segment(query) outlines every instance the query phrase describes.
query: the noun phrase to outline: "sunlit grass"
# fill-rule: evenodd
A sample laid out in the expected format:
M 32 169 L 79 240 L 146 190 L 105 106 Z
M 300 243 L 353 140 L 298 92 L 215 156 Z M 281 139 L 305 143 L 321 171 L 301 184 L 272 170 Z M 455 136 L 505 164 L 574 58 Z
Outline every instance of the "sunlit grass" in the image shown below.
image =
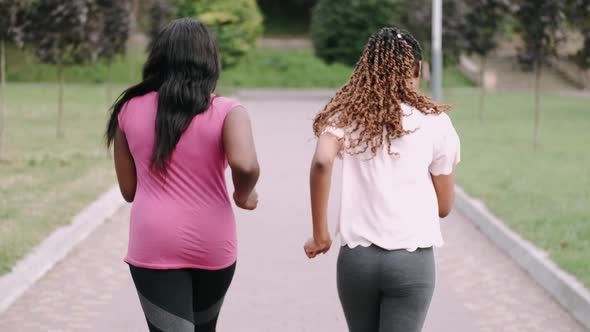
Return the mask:
M 463 89 L 446 93 L 448 99 L 458 107 L 450 114 L 462 139 L 462 162 L 457 171 L 458 181 L 468 193 L 483 200 L 488 207 L 512 228 L 543 249 L 563 268 L 576 276 L 588 286 L 590 282 L 590 153 L 587 145 L 590 140 L 590 98 L 542 96 L 542 120 L 541 147 L 535 152 L 532 143 L 533 121 L 533 98 L 530 94 L 518 93 L 508 93 L 494 94 L 488 97 L 483 124 L 478 121 L 478 94 L 476 90 Z
M 0 163 L 0 274 L 7 272 L 18 258 L 24 255 L 57 227 L 69 223 L 76 213 L 115 183 L 114 172 L 102 141 L 102 135 L 105 124 L 107 103 L 104 86 L 92 85 L 67 85 L 65 89 L 64 139 L 56 138 L 56 105 L 57 87 L 52 84 L 10 84 L 7 93 L 6 127 L 4 149 L 6 161 Z

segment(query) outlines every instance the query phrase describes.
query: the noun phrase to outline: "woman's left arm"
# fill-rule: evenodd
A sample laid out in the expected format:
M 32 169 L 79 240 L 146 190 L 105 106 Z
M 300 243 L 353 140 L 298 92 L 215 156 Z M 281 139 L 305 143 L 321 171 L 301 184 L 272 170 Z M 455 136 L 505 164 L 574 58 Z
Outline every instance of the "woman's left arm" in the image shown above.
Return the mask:
M 118 127 L 114 141 L 114 159 L 116 172 L 120 190 L 124 199 L 128 202 L 133 202 L 136 191 L 136 187 L 137 181 L 135 164 L 132 156 L 124 133 Z

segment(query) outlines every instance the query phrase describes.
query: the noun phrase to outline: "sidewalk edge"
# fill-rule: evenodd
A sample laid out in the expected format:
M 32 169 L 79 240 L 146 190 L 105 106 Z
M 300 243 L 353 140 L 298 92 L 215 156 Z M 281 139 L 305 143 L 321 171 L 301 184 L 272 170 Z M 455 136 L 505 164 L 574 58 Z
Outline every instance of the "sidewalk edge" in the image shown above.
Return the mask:
M 85 208 L 74 217 L 71 223 L 57 229 L 53 232 L 13 267 L 12 271 L 0 277 L 0 314 L 5 311 L 30 287 L 50 270 L 54 265 L 60 261 L 75 247 L 99 226 L 112 217 L 125 203 L 121 196 L 118 187 L 114 186 Z
M 586 328 L 590 329 L 590 291 L 583 286 L 575 277 L 562 270 L 550 259 L 548 254 L 520 236 L 506 226 L 504 222 L 491 213 L 482 202 L 469 196 L 460 188 L 456 186 L 456 208 L 463 214 L 497 246 L 532 277 L 538 283 L 547 291 Z

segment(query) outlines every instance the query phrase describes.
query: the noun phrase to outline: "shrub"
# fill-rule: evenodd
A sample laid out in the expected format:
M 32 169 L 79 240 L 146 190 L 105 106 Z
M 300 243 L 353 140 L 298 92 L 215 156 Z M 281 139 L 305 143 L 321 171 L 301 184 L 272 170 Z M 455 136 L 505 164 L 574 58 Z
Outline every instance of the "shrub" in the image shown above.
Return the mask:
M 247 53 L 255 48 L 257 39 L 262 35 L 262 16 L 255 0 L 193 0 L 194 17 L 207 25 L 216 36 L 221 52 L 222 63 L 225 68 L 230 67 L 238 63 L 239 59 Z
M 264 16 L 264 33 L 268 36 L 307 36 L 309 33 L 309 29 L 312 9 L 318 1 L 316 0 L 257 0 L 258 4 Z
M 405 14 L 405 0 L 319 0 L 312 13 L 311 35 L 316 54 L 326 62 L 338 62 L 350 65 L 354 65 L 360 56 L 369 36 L 385 26 L 402 26 L 402 18 Z

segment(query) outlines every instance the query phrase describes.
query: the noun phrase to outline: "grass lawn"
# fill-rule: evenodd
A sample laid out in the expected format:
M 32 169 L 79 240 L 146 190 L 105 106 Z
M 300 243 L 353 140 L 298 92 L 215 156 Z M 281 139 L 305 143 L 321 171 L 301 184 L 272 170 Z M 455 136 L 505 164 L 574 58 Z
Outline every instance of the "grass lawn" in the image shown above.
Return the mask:
M 343 85 L 351 75 L 353 68 L 339 64 L 327 64 L 314 56 L 313 50 L 305 49 L 258 49 L 247 56 L 238 66 L 229 69 L 222 74 L 220 85 L 224 87 L 274 87 L 297 88 L 337 88 Z M 473 86 L 454 66 L 445 69 L 443 84 L 447 87 L 456 87 Z
M 50 82 L 52 83 L 57 81 L 57 71 L 55 66 L 48 64 L 39 63 L 30 51 L 23 51 L 10 47 L 7 50 L 7 80 L 10 82 Z M 140 50 L 131 50 L 126 57 L 116 57 L 112 64 L 112 81 L 118 83 L 126 83 L 139 80 L 141 75 L 141 69 L 146 58 L 144 52 Z M 77 65 L 65 67 L 64 74 L 65 81 L 71 83 L 103 83 L 108 81 L 108 67 L 103 61 L 92 65 Z
M 457 172 L 458 182 L 470 194 L 483 200 L 487 206 L 513 229 L 549 253 L 551 258 L 567 271 L 577 276 L 586 286 L 590 287 L 590 153 L 587 146 L 590 141 L 590 99 L 582 98 L 547 96 L 542 97 L 541 147 L 535 152 L 532 146 L 533 96 L 526 94 L 508 93 L 494 94 L 488 98 L 484 121 L 481 125 L 477 119 L 478 105 L 478 92 L 472 89 L 462 89 L 446 93 L 447 99 L 455 103 L 457 108 L 450 114 L 462 140 L 462 161 Z
M 341 64 L 326 64 L 314 56 L 313 50 L 303 49 L 268 49 L 262 48 L 254 51 L 247 55 L 239 65 L 223 71 L 219 86 L 223 88 L 265 87 L 304 88 L 337 88 L 344 84 L 352 73 L 352 68 Z M 32 55 L 9 47 L 8 54 L 8 70 L 7 77 L 10 82 L 56 82 L 57 73 L 54 66 L 38 63 Z M 146 55 L 139 50 L 133 50 L 124 58 L 118 58 L 113 62 L 112 73 L 112 81 L 118 83 L 127 83 L 139 80 L 141 71 Z M 107 66 L 103 63 L 98 63 L 90 66 L 80 65 L 65 67 L 65 81 L 71 83 L 103 83 L 107 81 Z M 467 86 L 472 86 L 456 68 L 446 68 L 443 84 L 448 87 Z
M 8 272 L 16 260 L 24 255 L 58 226 L 69 223 L 74 215 L 115 183 L 114 171 L 101 140 L 106 118 L 106 100 L 104 87 L 95 85 L 69 85 L 65 87 L 64 139 L 57 139 L 55 126 L 57 93 L 56 86 L 51 84 L 9 84 L 7 91 L 6 133 L 4 146 L 9 162 L 0 162 L 0 274 Z
M 264 48 L 255 50 L 246 56 L 238 65 L 223 72 L 220 85 L 224 87 L 278 87 L 293 88 L 297 87 L 306 88 L 316 87 L 327 88 L 339 87 L 347 80 L 353 68 L 339 64 L 328 65 L 314 56 L 312 50 L 302 49 L 278 49 Z

